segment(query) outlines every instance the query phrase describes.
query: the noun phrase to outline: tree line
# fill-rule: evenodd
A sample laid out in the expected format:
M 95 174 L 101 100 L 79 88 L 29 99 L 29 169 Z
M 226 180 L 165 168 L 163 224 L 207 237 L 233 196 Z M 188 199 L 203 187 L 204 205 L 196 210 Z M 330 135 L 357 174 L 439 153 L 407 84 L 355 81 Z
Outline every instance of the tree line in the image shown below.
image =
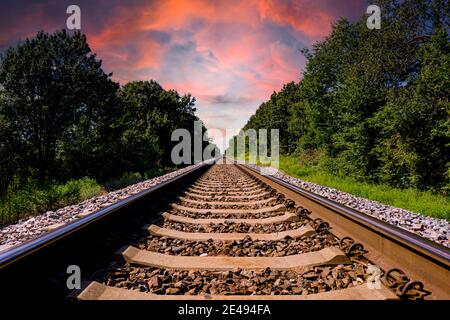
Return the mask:
M 0 196 L 6 196 L 12 185 L 18 185 L 32 179 L 42 182 L 54 181 L 62 182 L 87 176 L 102 181 L 117 177 L 126 172 L 136 172 L 144 176 L 151 176 L 153 171 L 164 166 L 172 166 L 170 159 L 171 149 L 177 142 L 171 142 L 171 132 L 179 127 L 193 132 L 193 122 L 199 120 L 195 113 L 195 98 L 188 94 L 181 95 L 176 90 L 166 90 L 155 81 L 134 81 L 121 86 L 102 70 L 102 63 L 91 50 L 84 35 L 78 32 L 70 34 L 63 30 L 50 34 L 41 31 L 34 37 L 26 40 L 7 50 L 1 57 L 0 78 Z
M 450 193 L 450 50 L 449 39 L 450 21 L 449 17 L 450 7 L 449 1 L 429 0 L 406 1 L 384 0 L 378 2 L 382 10 L 380 30 L 369 30 L 366 25 L 366 16 L 353 23 L 343 18 L 335 23 L 329 36 L 312 46 L 312 50 L 302 49 L 307 62 L 301 81 L 288 83 L 278 92 L 274 92 L 268 101 L 262 103 L 243 129 L 276 128 L 280 129 L 280 149 L 282 154 L 297 154 L 301 160 L 319 166 L 332 173 L 354 177 L 362 181 L 379 182 L 402 188 L 428 189 L 446 194 Z

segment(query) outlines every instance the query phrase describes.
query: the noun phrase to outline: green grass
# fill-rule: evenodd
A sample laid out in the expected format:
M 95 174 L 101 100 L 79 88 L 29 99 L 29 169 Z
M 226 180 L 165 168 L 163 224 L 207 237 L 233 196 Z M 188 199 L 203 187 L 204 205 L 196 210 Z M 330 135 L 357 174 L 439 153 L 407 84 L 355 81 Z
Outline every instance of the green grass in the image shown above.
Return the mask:
M 391 187 L 386 185 L 361 182 L 355 180 L 347 177 L 341 177 L 322 171 L 317 167 L 313 166 L 301 165 L 294 156 L 280 156 L 280 169 L 288 175 L 307 181 L 330 187 L 365 198 L 378 201 L 382 203 L 405 209 L 414 212 L 438 218 L 443 218 L 450 221 L 450 198 L 443 196 L 434 194 L 428 191 L 420 191 L 413 189 L 400 189 Z
M 127 172 L 123 174 L 119 177 L 115 179 L 111 179 L 103 183 L 103 185 L 107 191 L 110 191 L 120 189 L 132 184 L 136 183 L 159 176 L 163 175 L 168 172 L 175 170 L 175 168 L 166 168 L 156 167 L 147 171 L 143 174 L 132 172 L 131 173 Z
M 123 175 L 118 178 L 114 179 L 112 179 L 104 183 L 104 187 L 109 191 L 120 189 L 132 184 L 138 183 L 144 179 L 141 174 L 137 173 L 124 173 Z
M 28 183 L 21 185 L 21 188 L 14 191 L 8 196 L 0 200 L 0 224 L 4 225 L 13 223 L 22 218 L 52 210 L 80 202 L 102 193 L 102 187 L 93 179 L 85 177 L 77 180 L 71 180 L 63 184 L 53 184 L 49 183 L 43 184 L 39 184 L 34 181 L 29 181 Z
M 47 183 L 43 184 L 32 180 L 9 192 L 11 193 L 5 198 L 0 198 L 0 226 L 14 223 L 23 218 L 43 213 L 50 210 L 55 210 L 62 207 L 78 203 L 90 198 L 101 194 L 106 191 L 116 190 L 141 181 L 162 175 L 167 172 L 174 170 L 176 168 L 166 168 L 157 167 L 142 174 L 136 173 L 125 173 L 119 177 L 100 184 L 95 180 L 87 177 L 76 180 L 71 180 L 63 184 Z

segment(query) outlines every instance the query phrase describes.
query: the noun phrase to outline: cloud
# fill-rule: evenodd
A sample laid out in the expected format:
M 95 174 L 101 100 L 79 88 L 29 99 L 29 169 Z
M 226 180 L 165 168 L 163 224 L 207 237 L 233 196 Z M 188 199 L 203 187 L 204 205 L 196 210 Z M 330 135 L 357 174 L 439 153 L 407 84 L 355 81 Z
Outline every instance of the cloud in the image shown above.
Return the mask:
M 216 95 L 214 96 L 208 97 L 207 100 L 209 103 L 216 104 L 239 104 L 243 102 L 248 102 L 250 98 L 244 97 L 225 95 Z
M 341 17 L 356 19 L 365 13 L 365 0 L 349 0 L 344 2 L 332 0 L 226 0 L 220 1 L 200 0 L 130 1 L 110 0 L 78 0 L 82 15 L 82 31 L 86 33 L 90 46 L 102 61 L 105 71 L 113 73 L 113 78 L 123 84 L 129 81 L 154 79 L 167 88 L 173 88 L 183 93 L 191 92 L 197 99 L 199 115 L 208 127 L 225 128 L 241 128 L 261 102 L 269 98 L 273 91 L 278 90 L 286 83 L 300 78 L 305 62 L 299 51 L 302 47 L 308 47 L 328 34 L 332 23 Z M 73 1 L 67 0 L 43 0 L 30 3 L 24 0 L 7 0 L 2 2 L 2 10 L 0 14 L 0 51 L 16 44 L 18 40 L 33 36 L 40 29 L 52 32 L 65 26 L 66 7 Z

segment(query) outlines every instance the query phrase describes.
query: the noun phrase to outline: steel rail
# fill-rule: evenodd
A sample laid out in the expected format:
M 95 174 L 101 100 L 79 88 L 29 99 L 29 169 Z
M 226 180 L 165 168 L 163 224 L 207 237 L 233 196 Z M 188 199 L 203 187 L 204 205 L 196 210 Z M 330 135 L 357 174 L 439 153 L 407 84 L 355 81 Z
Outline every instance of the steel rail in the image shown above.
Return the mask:
M 126 207 L 144 198 L 160 189 L 183 179 L 192 173 L 199 170 L 212 162 L 206 161 L 201 164 L 177 176 L 151 187 L 136 194 L 132 195 L 125 199 L 119 201 L 107 207 L 103 208 L 88 215 L 44 234 L 36 238 L 8 249 L 2 253 L 0 253 L 0 270 L 8 265 L 44 248 L 49 245 L 64 238 L 73 233 L 83 229 L 93 223 L 105 218 Z
M 449 266 L 450 262 L 450 249 L 438 243 L 429 240 L 409 231 L 391 224 L 349 207 L 342 204 L 319 195 L 295 185 L 289 183 L 273 176 L 267 176 L 267 178 L 308 198 L 316 202 L 331 208 L 344 212 L 356 220 L 371 224 L 373 228 L 380 230 L 400 238 L 404 241 L 428 251 L 431 257 L 439 261 L 446 262 Z M 258 171 L 246 165 L 246 167 L 258 173 Z
M 352 235 L 350 231 L 355 230 L 356 238 L 364 238 L 361 242 L 365 245 L 369 242 L 369 247 L 378 251 L 376 255 L 371 253 L 383 266 L 394 264 L 389 267 L 399 267 L 395 263 L 401 260 L 406 266 L 405 271 L 412 272 L 420 281 L 422 276 L 426 285 L 431 286 L 439 292 L 438 298 L 444 296 L 450 299 L 450 249 L 440 244 L 431 241 L 409 231 L 381 220 L 329 199 L 282 180 L 274 176 L 263 175 L 253 167 L 235 161 L 234 163 L 244 171 L 274 186 L 280 186 L 293 194 L 297 194 L 311 204 L 315 204 L 317 209 L 312 211 L 315 215 L 320 217 L 322 212 L 317 212 L 320 207 L 328 209 L 328 214 L 324 215 L 327 222 L 333 223 L 333 230 L 340 228 L 345 231 L 341 234 Z M 417 266 L 418 272 L 414 267 L 414 263 L 420 263 L 415 257 L 420 257 L 424 265 Z M 386 240 L 393 242 L 392 246 L 382 242 Z M 413 258 L 404 256 L 415 254 Z M 434 279 L 427 283 L 426 278 Z M 433 268 L 421 268 L 426 265 Z M 366 233 L 363 237 L 361 230 Z M 440 283 L 435 282 L 440 278 Z M 300 199 L 300 203 L 305 202 Z M 399 250 L 401 246 L 403 251 Z

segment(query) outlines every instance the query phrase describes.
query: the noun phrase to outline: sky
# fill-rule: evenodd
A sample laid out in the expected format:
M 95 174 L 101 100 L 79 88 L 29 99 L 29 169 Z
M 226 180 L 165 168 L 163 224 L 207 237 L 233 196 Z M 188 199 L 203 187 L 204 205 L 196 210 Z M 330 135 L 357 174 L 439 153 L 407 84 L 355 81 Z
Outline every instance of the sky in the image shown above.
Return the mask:
M 342 16 L 352 21 L 364 15 L 368 4 L 365 0 L 161 0 L 154 1 L 120 0 L 46 0 L 40 1 L 0 0 L 0 53 L 28 37 L 32 37 L 40 30 L 51 32 L 65 28 L 67 19 L 66 8 L 73 3 L 81 8 L 81 32 L 86 34 L 89 45 L 102 61 L 104 71 L 113 73 L 113 79 L 123 84 L 135 80 L 156 80 L 166 89 L 174 89 L 182 94 L 191 93 L 197 100 L 198 115 L 210 131 L 210 137 L 222 131 L 242 128 L 261 103 L 269 98 L 272 93 L 281 89 L 284 83 L 298 81 L 305 66 L 305 60 L 299 50 L 325 38 L 329 34 L 332 24 Z

